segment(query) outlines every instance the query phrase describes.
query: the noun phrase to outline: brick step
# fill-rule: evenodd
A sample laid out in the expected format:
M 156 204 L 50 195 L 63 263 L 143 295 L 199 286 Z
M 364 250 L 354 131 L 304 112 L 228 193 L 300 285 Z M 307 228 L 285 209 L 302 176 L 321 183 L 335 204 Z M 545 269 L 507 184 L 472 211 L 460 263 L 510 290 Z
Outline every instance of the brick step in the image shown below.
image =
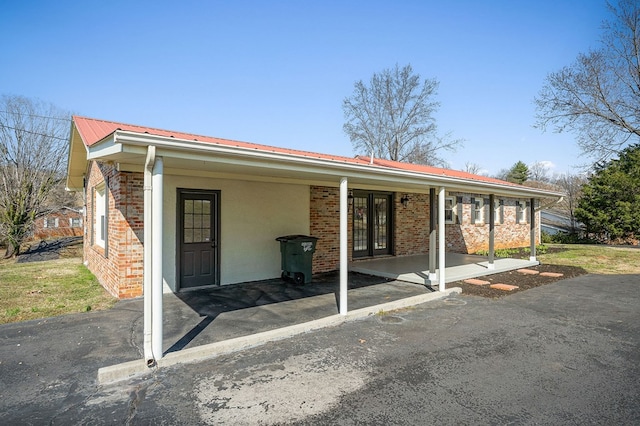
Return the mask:
M 518 269 L 517 272 L 520 273 L 527 275 L 535 275 L 539 274 L 539 271 L 535 270 L 527 269 Z
M 505 284 L 499 283 L 495 284 L 490 285 L 490 288 L 502 290 L 507 291 L 511 291 L 519 288 L 518 286 Z
M 490 282 L 488 281 L 472 278 L 470 279 L 466 279 L 462 282 L 468 283 L 467 284 L 483 286 L 484 285 L 490 284 Z
M 564 275 L 561 273 L 547 272 L 544 272 L 540 273 L 541 276 L 557 278 L 561 277 Z

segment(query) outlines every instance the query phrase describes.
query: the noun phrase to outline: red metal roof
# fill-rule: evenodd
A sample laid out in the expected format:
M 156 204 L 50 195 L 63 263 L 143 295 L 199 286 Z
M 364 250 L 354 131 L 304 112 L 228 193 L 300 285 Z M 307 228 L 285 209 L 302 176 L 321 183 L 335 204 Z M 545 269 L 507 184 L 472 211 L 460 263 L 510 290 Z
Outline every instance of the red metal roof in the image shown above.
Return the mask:
M 419 174 L 458 179 L 518 188 L 525 188 L 524 186 L 488 177 L 455 170 L 416 164 L 412 164 L 375 158 L 372 161 L 370 157 L 363 156 L 349 157 L 338 156 L 277 147 L 185 133 L 108 121 L 76 116 L 72 118 L 85 145 L 90 147 L 118 130 L 127 131 L 186 140 L 191 140 L 209 144 L 213 144 L 251 149 L 258 151 L 321 159 L 345 163 L 357 164 L 389 169 L 402 170 Z
M 472 174 L 467 172 L 430 166 L 417 164 L 405 163 L 383 159 L 373 158 L 373 164 L 379 166 L 415 172 L 425 174 L 449 177 L 452 178 L 479 181 L 488 183 L 506 185 L 518 187 L 523 186 L 517 184 L 494 178 Z M 357 157 L 363 160 L 371 161 L 369 157 L 359 156 Z
M 219 145 L 252 149 L 259 151 L 278 153 L 331 160 L 336 161 L 354 163 L 362 163 L 362 161 L 356 158 L 339 156 L 263 145 L 239 141 L 205 136 L 173 131 L 120 123 L 77 116 L 73 116 L 73 120 L 85 145 L 89 147 L 100 141 L 118 130 L 127 131 L 186 140 L 189 140 Z

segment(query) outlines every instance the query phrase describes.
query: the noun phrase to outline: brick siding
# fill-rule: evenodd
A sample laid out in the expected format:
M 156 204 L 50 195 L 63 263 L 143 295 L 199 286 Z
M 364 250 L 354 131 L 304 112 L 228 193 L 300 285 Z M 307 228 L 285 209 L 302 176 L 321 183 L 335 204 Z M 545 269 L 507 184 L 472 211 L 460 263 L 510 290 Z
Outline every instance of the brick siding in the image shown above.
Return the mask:
M 87 178 L 87 186 L 84 249 L 84 261 L 106 290 L 117 298 L 130 298 L 142 295 L 143 281 L 143 206 L 143 173 L 118 172 L 112 165 L 92 161 Z M 104 182 L 109 179 L 108 196 L 108 217 L 107 254 L 105 258 L 105 249 L 92 243 L 95 224 L 93 213 L 94 188 Z
M 36 219 L 33 235 L 34 239 L 44 240 L 53 238 L 83 236 L 83 227 L 84 225 L 81 221 L 80 226 L 72 227 L 70 223 L 70 219 L 79 219 L 82 221 L 83 217 L 81 213 L 68 208 L 64 208 L 50 213 L 45 216 Z M 45 226 L 45 220 L 49 220 L 53 221 L 58 218 L 58 226 L 56 227 Z
M 319 186 L 311 186 L 310 202 L 311 235 L 319 237 L 313 264 L 314 274 L 339 269 L 339 189 Z M 429 243 L 429 194 L 407 193 L 409 200 L 405 208 L 400 201 L 405 192 L 393 194 L 394 208 L 393 253 L 397 256 L 424 254 L 428 253 Z M 489 216 L 488 205 L 485 206 L 485 224 L 471 224 L 471 197 L 479 197 L 488 199 L 488 195 L 451 193 L 453 197 L 462 196 L 462 224 L 445 224 L 446 246 L 447 251 L 459 253 L 473 253 L 483 250 L 488 250 L 489 236 Z M 504 200 L 504 223 L 495 225 L 495 248 L 529 247 L 530 243 L 530 225 L 527 218 L 527 223 L 516 223 L 516 199 L 495 197 Z M 352 259 L 351 245 L 352 237 L 352 209 L 349 205 L 349 221 L 348 225 L 349 241 L 349 261 Z M 536 212 L 536 224 L 540 219 L 540 213 Z M 536 226 L 536 241 L 539 242 L 538 228 Z

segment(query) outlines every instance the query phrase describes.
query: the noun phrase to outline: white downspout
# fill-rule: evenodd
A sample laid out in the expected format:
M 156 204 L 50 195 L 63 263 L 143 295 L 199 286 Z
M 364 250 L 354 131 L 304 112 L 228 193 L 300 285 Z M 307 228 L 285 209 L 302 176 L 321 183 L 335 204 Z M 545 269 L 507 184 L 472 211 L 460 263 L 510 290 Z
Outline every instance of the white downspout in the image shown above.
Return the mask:
M 445 187 L 443 186 L 439 188 L 438 201 L 438 240 L 439 246 L 438 250 L 439 260 L 439 291 L 444 293 L 445 289 L 445 240 L 446 240 L 445 233 Z
M 152 193 L 152 172 L 155 162 L 155 146 L 148 146 L 144 170 L 144 181 L 143 186 L 144 192 L 143 211 L 144 221 L 143 236 L 144 240 L 143 249 L 143 304 L 144 326 L 143 338 L 144 340 L 144 359 L 149 367 L 155 365 L 155 360 L 152 348 L 152 298 L 151 300 L 152 284 L 151 268 L 152 262 L 152 231 L 151 227 L 152 221 L 151 215 Z
M 153 167 L 152 176 L 152 243 L 152 324 L 151 333 L 152 351 L 156 360 L 163 358 L 163 252 L 162 248 L 163 240 L 163 157 L 157 157 Z
M 339 244 L 340 262 L 339 266 L 340 272 L 340 285 L 339 308 L 339 313 L 346 316 L 348 307 L 347 299 L 348 287 L 348 225 L 348 182 L 346 177 L 342 177 L 340 183 L 340 191 L 339 198 L 340 202 L 339 208 L 340 226 Z

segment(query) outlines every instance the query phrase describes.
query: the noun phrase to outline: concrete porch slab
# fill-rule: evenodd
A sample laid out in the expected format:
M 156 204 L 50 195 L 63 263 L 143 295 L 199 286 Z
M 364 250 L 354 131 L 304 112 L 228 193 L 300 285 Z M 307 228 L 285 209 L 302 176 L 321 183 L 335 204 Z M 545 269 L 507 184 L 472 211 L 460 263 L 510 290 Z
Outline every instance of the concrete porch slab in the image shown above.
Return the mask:
M 215 338 L 210 334 L 203 342 L 207 343 L 168 353 L 151 368 L 146 365 L 144 358 L 100 368 L 98 372 L 98 384 L 107 384 L 151 373 L 157 369 L 179 364 L 197 362 L 287 338 L 300 334 L 369 317 L 382 311 L 387 312 L 437 300 L 461 293 L 461 289 L 457 287 L 435 292 L 414 286 L 412 292 L 402 288 L 404 283 L 385 283 L 349 290 L 350 306 L 356 308 L 343 315 L 328 312 L 335 312 L 335 299 L 329 294 L 311 296 L 307 298 L 275 303 L 270 306 L 257 306 L 242 309 L 240 316 L 252 318 L 253 328 L 249 335 L 236 329 L 236 337 L 224 336 Z M 268 307 L 272 315 L 280 316 L 280 321 L 271 317 L 270 327 L 264 328 L 266 318 L 259 318 L 267 312 Z M 221 330 L 229 326 L 218 322 L 210 329 Z M 310 307 L 305 311 L 299 311 L 300 303 Z M 389 300 L 382 303 L 368 305 L 374 300 Z M 169 318 L 170 322 L 183 321 L 183 318 Z M 313 317 L 312 312 L 318 315 L 317 319 L 308 319 Z M 183 308 L 182 313 L 187 313 Z M 292 325 L 281 325 L 288 323 Z
M 352 261 L 349 266 L 351 271 L 403 281 L 432 286 L 438 286 L 440 270 L 436 269 L 435 280 L 429 280 L 429 255 L 390 257 Z M 495 258 L 493 266 L 489 265 L 488 258 L 483 256 L 447 253 L 445 259 L 445 283 L 453 282 L 508 271 L 539 265 L 539 261 L 505 258 Z

